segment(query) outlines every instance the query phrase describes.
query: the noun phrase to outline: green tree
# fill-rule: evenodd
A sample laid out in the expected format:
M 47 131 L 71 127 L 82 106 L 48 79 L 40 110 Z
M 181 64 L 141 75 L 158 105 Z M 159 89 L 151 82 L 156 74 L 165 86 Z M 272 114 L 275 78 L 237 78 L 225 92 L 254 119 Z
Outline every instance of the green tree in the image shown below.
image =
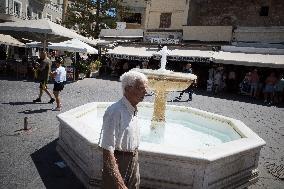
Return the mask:
M 115 28 L 115 23 L 118 19 L 118 15 L 124 15 L 127 9 L 126 7 L 121 6 L 122 0 L 76 0 L 68 6 L 64 23 L 63 24 L 68 28 L 75 29 L 79 31 L 81 35 L 88 37 L 98 38 L 101 29 L 110 28 Z

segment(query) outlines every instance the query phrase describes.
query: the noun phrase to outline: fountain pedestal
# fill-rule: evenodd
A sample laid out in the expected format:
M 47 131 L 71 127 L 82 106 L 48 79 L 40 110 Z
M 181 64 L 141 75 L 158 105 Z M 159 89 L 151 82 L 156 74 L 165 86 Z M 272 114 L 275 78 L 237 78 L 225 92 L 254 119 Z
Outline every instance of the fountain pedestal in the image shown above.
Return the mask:
M 165 114 L 166 104 L 167 96 L 167 92 L 163 91 L 156 90 L 154 91 L 155 95 L 154 106 L 154 111 L 152 119 L 152 121 L 157 122 L 164 122 L 165 120 Z
M 181 91 L 187 88 L 196 80 L 196 76 L 192 74 L 176 73 L 168 71 L 160 72 L 155 72 L 151 70 L 143 69 L 133 69 L 146 75 L 148 79 L 148 84 L 149 88 L 153 90 L 155 94 L 154 107 L 154 111 L 152 119 L 152 121 L 157 122 L 164 122 L 165 120 L 165 112 L 168 92 L 173 91 Z

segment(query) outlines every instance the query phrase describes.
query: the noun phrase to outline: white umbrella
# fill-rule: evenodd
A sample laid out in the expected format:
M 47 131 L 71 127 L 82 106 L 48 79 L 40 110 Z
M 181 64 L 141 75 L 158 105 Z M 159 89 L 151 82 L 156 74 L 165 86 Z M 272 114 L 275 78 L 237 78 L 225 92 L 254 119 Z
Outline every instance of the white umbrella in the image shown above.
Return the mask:
M 13 46 L 24 47 L 25 45 L 25 44 L 21 42 L 9 35 L 0 34 L 0 44 L 9 45 Z
M 54 50 L 68 51 L 71 52 L 77 52 L 93 54 L 98 54 L 98 50 L 83 42 L 77 39 L 74 39 L 70 40 L 58 43 L 53 43 L 47 47 Z
M 58 42 L 65 41 L 69 39 L 76 38 L 88 43 L 93 44 L 93 41 L 80 35 L 73 31 L 62 26 L 52 22 L 52 21 L 44 19 L 41 19 L 37 20 L 25 20 L 13 22 L 10 22 L 0 23 L 0 33 L 8 34 L 18 39 L 26 38 L 35 41 L 40 41 L 44 43 L 44 49 L 46 46 L 46 42 Z

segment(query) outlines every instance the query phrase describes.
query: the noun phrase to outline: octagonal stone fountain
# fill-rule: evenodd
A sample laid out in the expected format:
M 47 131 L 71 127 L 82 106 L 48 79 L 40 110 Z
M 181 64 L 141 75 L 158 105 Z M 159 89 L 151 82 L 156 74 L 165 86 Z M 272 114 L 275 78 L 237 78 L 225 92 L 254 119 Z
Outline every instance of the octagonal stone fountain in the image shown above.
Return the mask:
M 182 106 L 166 105 L 166 95 L 168 91 L 175 90 L 181 90 L 188 87 L 197 77 L 191 74 L 174 73 L 163 69 L 157 72 L 150 70 L 135 70 L 146 74 L 149 79 L 149 85 L 155 92 L 155 100 L 154 104 L 145 102 L 139 104 L 138 110 L 138 116 L 140 120 L 141 138 L 141 142 L 139 148 L 139 156 L 141 180 L 141 188 L 173 189 L 192 188 L 198 189 L 217 188 L 243 188 L 257 181 L 258 175 L 257 169 L 260 149 L 266 143 L 241 121 L 193 108 Z M 60 123 L 59 138 L 57 146 L 57 150 L 62 157 L 71 169 L 82 182 L 86 188 L 98 188 L 101 182 L 102 158 L 102 152 L 99 146 L 101 135 L 102 118 L 105 111 L 113 102 L 92 102 L 58 115 Z

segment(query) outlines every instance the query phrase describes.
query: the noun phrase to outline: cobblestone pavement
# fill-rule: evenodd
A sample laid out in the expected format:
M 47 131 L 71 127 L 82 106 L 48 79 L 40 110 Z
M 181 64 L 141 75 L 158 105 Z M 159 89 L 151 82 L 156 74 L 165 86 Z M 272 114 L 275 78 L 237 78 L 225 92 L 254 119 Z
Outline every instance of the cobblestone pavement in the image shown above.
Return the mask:
M 52 189 L 61 188 L 75 189 L 83 188 L 82 184 L 78 180 L 67 167 L 60 168 L 54 163 L 62 160 L 55 150 L 59 123 L 55 117 L 59 112 L 50 111 L 55 106 L 46 102 L 50 99 L 44 94 L 42 103 L 35 104 L 31 101 L 36 98 L 38 93 L 38 83 L 26 81 L 19 81 L 2 78 L 0 81 L 0 93 L 1 97 L 0 110 L 1 119 L 0 124 L 0 188 L 11 189 L 19 188 L 22 189 L 38 189 L 45 188 Z M 268 143 L 261 151 L 261 155 L 259 163 L 260 179 L 255 185 L 248 187 L 252 189 L 261 189 L 263 188 L 276 189 L 284 188 L 284 181 L 277 178 L 268 172 L 266 165 L 270 163 L 274 163 L 280 165 L 284 165 L 284 108 L 272 106 L 268 107 L 257 101 L 251 101 L 246 97 L 227 95 L 214 97 L 209 95 L 204 92 L 199 92 L 193 95 L 193 101 L 187 102 L 175 102 L 170 104 L 189 106 L 241 120 Z M 62 94 L 63 104 L 63 112 L 83 104 L 94 101 L 115 101 L 119 99 L 121 94 L 120 83 L 114 80 L 89 78 L 72 83 L 67 84 Z M 24 124 L 24 117 L 28 117 L 28 124 L 32 127 L 29 131 L 25 132 L 21 130 Z M 147 96 L 145 101 L 153 101 L 153 96 Z M 170 99 L 178 94 L 173 92 L 168 98 Z M 52 90 L 52 84 L 48 85 Z

